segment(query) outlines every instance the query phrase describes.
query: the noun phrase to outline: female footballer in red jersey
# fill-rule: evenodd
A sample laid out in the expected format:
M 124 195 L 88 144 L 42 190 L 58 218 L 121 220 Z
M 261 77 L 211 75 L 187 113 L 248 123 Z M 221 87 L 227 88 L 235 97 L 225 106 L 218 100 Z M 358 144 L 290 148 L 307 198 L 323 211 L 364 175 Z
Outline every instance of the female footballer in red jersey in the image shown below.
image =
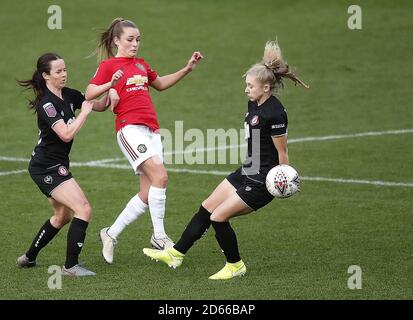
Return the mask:
M 140 190 L 138 194 L 133 196 L 111 227 L 104 228 L 99 232 L 103 245 L 102 254 L 107 263 L 113 263 L 114 247 L 118 237 L 125 227 L 138 218 L 145 210 L 149 206 L 154 232 L 151 238 L 151 244 L 155 247 L 161 249 L 173 246 L 173 242 L 167 235 L 164 228 L 164 223 L 167 177 L 167 173 L 163 164 L 162 145 L 156 113 L 149 92 L 149 86 L 161 91 L 167 89 L 175 84 L 195 68 L 199 60 L 203 58 L 200 52 L 195 51 L 185 67 L 175 73 L 164 76 L 160 76 L 152 70 L 143 58 L 136 57 L 140 43 L 140 31 L 133 22 L 120 18 L 116 18 L 107 30 L 101 34 L 99 45 L 97 49 L 99 56 L 109 58 L 101 62 L 95 74 L 88 87 L 85 95 L 88 100 L 93 99 L 108 91 L 111 97 L 112 109 L 116 116 L 116 127 L 118 144 L 136 174 L 140 174 Z M 117 49 L 116 55 L 112 52 L 116 45 Z

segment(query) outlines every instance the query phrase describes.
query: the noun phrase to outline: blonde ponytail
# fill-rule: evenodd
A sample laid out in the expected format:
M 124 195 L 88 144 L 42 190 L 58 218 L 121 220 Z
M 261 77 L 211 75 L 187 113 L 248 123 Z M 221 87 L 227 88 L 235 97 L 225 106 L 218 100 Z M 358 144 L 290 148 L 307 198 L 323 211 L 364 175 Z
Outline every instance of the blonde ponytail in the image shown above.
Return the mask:
M 292 72 L 291 73 L 290 67 L 287 62 L 283 59 L 281 50 L 277 42 L 278 41 L 268 41 L 265 46 L 264 51 L 263 57 L 261 62 L 254 65 L 246 72 L 245 77 L 247 74 L 251 74 L 255 76 L 263 83 L 269 83 L 271 91 L 275 93 L 284 86 L 283 82 L 283 78 L 287 78 L 293 81 L 295 85 L 299 84 L 306 88 L 310 88 L 302 81 Z

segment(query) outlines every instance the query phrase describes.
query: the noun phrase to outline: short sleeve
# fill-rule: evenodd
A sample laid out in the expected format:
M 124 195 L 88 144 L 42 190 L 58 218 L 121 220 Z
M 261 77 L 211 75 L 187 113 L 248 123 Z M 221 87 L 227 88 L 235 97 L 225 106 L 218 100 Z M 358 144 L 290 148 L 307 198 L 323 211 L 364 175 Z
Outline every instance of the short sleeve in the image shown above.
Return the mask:
M 111 69 L 109 64 L 104 61 L 99 65 L 99 66 L 96 71 L 95 74 L 89 83 L 91 84 L 100 85 L 104 84 L 110 81 L 111 81 L 112 75 Z
M 285 111 L 278 113 L 269 119 L 270 135 L 273 136 L 278 136 L 285 135 L 287 132 L 288 120 L 287 115 Z
M 59 112 L 58 113 L 56 109 L 52 102 L 46 102 L 39 107 L 37 111 L 39 116 L 42 120 L 46 122 L 49 127 L 52 128 L 54 124 L 63 119 Z
M 147 75 L 148 79 L 149 86 L 153 81 L 155 81 L 158 76 L 157 72 L 151 69 L 151 68 L 145 61 Z
M 82 104 L 85 100 L 84 94 L 77 90 L 73 90 L 72 88 L 72 97 L 73 101 L 74 109 L 81 109 L 81 106 Z

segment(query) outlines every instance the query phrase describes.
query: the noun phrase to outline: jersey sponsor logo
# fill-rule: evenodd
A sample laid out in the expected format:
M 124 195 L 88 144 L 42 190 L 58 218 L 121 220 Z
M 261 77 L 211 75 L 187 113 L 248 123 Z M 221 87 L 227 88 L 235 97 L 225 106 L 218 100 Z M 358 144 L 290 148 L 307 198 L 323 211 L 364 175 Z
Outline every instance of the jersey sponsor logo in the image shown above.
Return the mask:
M 255 126 L 259 124 L 259 116 L 257 115 L 255 115 L 250 122 L 251 126 Z
M 272 129 L 276 129 L 283 128 L 285 127 L 285 123 L 281 123 L 283 124 L 275 124 L 271 126 Z
M 142 84 L 141 86 L 137 86 L 131 87 L 126 89 L 126 92 L 138 91 L 142 90 L 147 91 L 149 90 L 144 86 Z
M 136 63 L 136 67 L 138 67 L 141 71 L 145 71 L 145 67 L 139 63 Z
M 135 75 L 132 77 L 127 79 L 127 81 L 126 85 L 130 85 L 135 84 L 137 86 L 141 86 L 146 84 L 147 82 L 148 84 L 148 77 L 140 75 Z
M 58 174 L 61 176 L 66 176 L 68 175 L 68 171 L 66 167 L 64 166 L 60 166 L 58 169 Z
M 48 175 L 44 177 L 44 182 L 47 184 L 52 184 L 53 182 L 53 178 L 49 175 Z
M 145 144 L 139 144 L 137 148 L 138 152 L 143 153 L 145 153 L 147 150 L 147 148 Z
M 47 116 L 52 118 L 56 116 L 57 114 L 57 112 L 53 104 L 49 102 L 43 105 L 43 108 Z

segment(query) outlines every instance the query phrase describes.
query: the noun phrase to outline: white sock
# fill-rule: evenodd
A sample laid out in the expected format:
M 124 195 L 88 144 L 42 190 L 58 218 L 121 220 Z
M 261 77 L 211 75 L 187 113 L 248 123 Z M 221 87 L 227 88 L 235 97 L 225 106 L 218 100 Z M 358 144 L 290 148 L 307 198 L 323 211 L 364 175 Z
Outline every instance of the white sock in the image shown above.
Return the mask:
M 138 195 L 134 195 L 131 199 L 112 225 L 107 232 L 110 237 L 116 239 L 120 234 L 126 227 L 128 225 L 134 221 L 145 212 L 145 209 L 149 206 L 140 199 Z
M 164 227 L 165 206 L 166 200 L 166 188 L 160 188 L 151 186 L 149 190 L 148 199 L 149 209 L 153 226 L 155 238 L 164 238 L 166 235 Z

